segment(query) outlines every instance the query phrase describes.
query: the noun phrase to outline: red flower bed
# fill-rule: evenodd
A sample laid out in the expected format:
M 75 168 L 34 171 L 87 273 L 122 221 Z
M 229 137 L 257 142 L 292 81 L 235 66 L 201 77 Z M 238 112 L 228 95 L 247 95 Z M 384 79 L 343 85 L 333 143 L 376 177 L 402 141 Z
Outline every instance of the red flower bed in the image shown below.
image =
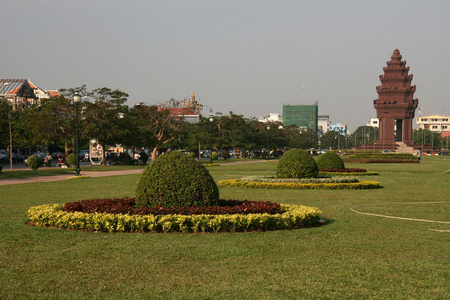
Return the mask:
M 247 201 L 233 200 L 219 200 L 219 206 L 199 207 L 176 207 L 170 208 L 157 206 L 152 208 L 146 207 L 135 207 L 135 198 L 113 198 L 111 199 L 92 199 L 75 202 L 67 202 L 62 210 L 67 212 L 102 213 L 119 214 L 142 215 L 166 215 L 170 214 L 193 215 L 207 214 L 208 215 L 233 214 L 241 214 L 264 213 L 272 214 L 283 213 L 279 204 L 270 202 Z
M 366 169 L 352 168 L 347 168 L 345 169 L 326 169 L 320 170 L 318 171 L 327 172 L 331 172 L 348 173 L 354 173 L 359 172 L 363 173 L 368 171 Z

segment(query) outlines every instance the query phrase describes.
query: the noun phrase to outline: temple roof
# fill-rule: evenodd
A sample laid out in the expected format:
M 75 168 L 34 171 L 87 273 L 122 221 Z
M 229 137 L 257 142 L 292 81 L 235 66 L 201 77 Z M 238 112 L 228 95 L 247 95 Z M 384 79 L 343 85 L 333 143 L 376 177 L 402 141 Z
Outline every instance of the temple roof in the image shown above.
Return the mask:
M 16 95 L 20 97 L 36 98 L 36 93 L 33 91 L 36 90 L 41 91 L 40 94 L 47 94 L 50 96 L 55 97 L 60 95 L 57 90 L 44 90 L 40 88 L 27 79 L 0 79 L 0 94 L 7 95 Z

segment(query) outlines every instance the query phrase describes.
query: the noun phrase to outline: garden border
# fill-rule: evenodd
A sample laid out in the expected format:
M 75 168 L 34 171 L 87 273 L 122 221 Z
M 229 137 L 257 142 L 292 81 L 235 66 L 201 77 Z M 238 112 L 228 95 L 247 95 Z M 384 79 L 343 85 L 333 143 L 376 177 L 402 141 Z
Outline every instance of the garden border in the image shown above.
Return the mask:
M 249 182 L 244 182 L 239 179 L 231 179 L 227 180 L 222 180 L 218 182 L 218 186 L 225 187 L 257 188 L 276 189 L 373 189 L 381 187 L 379 181 L 363 180 L 358 181 L 360 182 L 350 183 L 283 183 Z
M 376 176 L 380 174 L 377 172 L 372 171 L 362 172 L 324 172 L 319 170 L 319 175 L 327 175 L 346 176 Z
M 63 211 L 64 204 L 47 204 L 33 207 L 26 212 L 31 224 L 40 227 L 47 227 L 52 226 L 64 229 L 110 232 L 174 232 L 193 233 L 216 232 L 233 232 L 264 231 L 310 227 L 319 225 L 321 213 L 319 208 L 300 205 L 292 205 L 280 204 L 285 211 L 283 214 L 263 214 L 203 215 L 133 215 L 123 214 L 91 213 L 75 212 L 71 213 Z

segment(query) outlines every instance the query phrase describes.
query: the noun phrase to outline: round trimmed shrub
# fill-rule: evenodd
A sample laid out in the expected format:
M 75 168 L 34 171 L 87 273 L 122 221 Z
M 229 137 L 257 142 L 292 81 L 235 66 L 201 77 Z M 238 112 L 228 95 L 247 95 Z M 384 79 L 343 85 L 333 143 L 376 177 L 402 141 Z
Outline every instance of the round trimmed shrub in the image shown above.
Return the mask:
M 228 151 L 227 150 L 223 150 L 221 156 L 226 160 L 228 158 L 230 158 L 230 155 Z
M 324 154 L 322 154 L 317 158 L 316 162 L 319 169 L 320 170 L 330 169 L 335 170 L 344 170 L 345 168 L 344 162 L 342 160 L 339 155 L 333 152 L 329 151 Z
M 136 197 L 136 206 L 144 206 L 153 207 L 157 206 L 170 207 L 175 207 L 208 206 L 217 205 L 219 200 L 219 190 L 213 178 L 203 164 L 185 154 L 178 151 L 173 151 L 160 156 L 147 167 L 142 174 L 137 186 Z
M 32 155 L 27 159 L 27 163 L 29 167 L 33 170 L 35 170 L 39 169 L 42 164 L 42 161 L 40 157 L 36 155 Z
M 131 156 L 127 153 L 120 153 L 119 156 L 119 160 L 122 165 L 130 165 L 132 164 L 132 160 Z
M 308 152 L 304 150 L 294 148 L 287 151 L 280 159 L 277 165 L 276 174 L 276 178 L 314 178 L 318 176 L 318 168 L 316 162 Z
M 212 152 L 211 157 L 212 155 L 212 160 L 218 160 L 219 155 L 218 154 L 217 152 Z
M 66 161 L 67 159 L 67 163 L 73 166 L 75 166 L 77 162 L 78 156 L 77 154 L 73 153 L 72 153 L 68 155 Z

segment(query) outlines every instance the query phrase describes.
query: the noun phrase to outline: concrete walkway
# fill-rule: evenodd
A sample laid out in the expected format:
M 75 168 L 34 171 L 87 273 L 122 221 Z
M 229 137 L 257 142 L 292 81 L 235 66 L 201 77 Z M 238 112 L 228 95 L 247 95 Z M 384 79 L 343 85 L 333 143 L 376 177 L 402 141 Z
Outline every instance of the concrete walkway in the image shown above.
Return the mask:
M 40 182 L 48 182 L 61 181 L 73 176 L 75 175 L 69 174 L 65 174 L 65 175 L 45 176 L 22 178 L 0 179 L 0 186 L 9 185 L 29 183 Z M 113 176 L 134 174 L 138 174 L 142 173 L 144 169 L 131 169 L 127 170 L 105 171 L 83 171 L 82 169 L 81 176 L 89 175 L 91 177 L 100 177 Z M 221 163 L 224 165 L 233 165 L 263 162 L 268 160 L 253 160 L 249 161 L 239 161 L 228 163 Z
M 75 175 L 69 174 L 64 174 L 66 175 L 45 176 L 21 178 L 4 179 L 0 180 L 0 186 L 5 185 L 21 184 L 26 183 L 42 182 L 46 182 L 61 181 L 73 176 Z M 96 177 L 115 176 L 119 175 L 138 174 L 142 173 L 144 169 L 133 169 L 129 170 L 107 171 L 95 171 L 97 172 L 91 171 L 92 172 L 86 171 L 82 171 L 81 174 L 83 176 L 88 175 L 91 177 Z

